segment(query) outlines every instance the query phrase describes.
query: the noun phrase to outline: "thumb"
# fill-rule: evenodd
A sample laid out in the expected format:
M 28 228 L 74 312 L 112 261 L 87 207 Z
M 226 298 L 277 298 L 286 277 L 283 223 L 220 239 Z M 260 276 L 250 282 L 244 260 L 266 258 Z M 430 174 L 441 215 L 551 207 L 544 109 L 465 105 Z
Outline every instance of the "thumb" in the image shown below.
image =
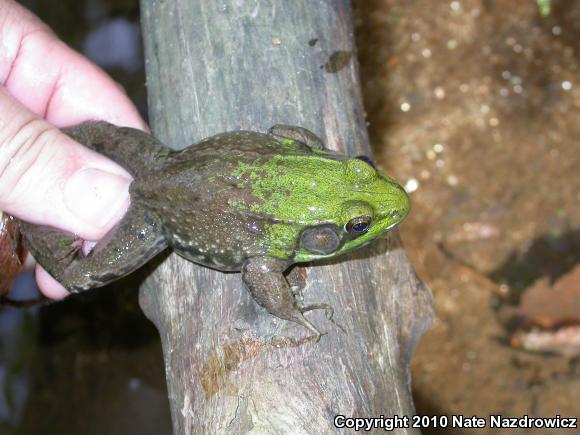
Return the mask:
M 0 88 L 0 209 L 31 223 L 44 224 L 75 233 L 85 240 L 98 240 L 122 217 L 129 204 L 128 188 L 132 177 L 117 164 L 81 145 L 44 120 L 29 111 L 12 98 L 4 88 Z

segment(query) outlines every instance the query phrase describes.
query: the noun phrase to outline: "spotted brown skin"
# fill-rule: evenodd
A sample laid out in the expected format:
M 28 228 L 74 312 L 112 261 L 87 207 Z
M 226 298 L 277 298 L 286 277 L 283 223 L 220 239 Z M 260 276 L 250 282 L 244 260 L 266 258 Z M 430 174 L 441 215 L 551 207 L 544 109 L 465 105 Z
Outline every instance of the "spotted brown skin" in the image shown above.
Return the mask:
M 219 134 L 180 151 L 172 151 L 147 133 L 102 122 L 88 122 L 64 131 L 74 139 L 111 158 L 126 168 L 135 179 L 130 187 L 131 206 L 119 224 L 104 237 L 86 257 L 78 248 L 79 240 L 73 235 L 51 228 L 22 223 L 22 231 L 30 250 L 39 263 L 72 293 L 104 285 L 132 272 L 168 246 L 190 261 L 222 271 L 241 271 L 244 283 L 256 301 L 274 315 L 303 325 L 320 337 L 320 332 L 302 315 L 305 311 L 322 308 L 330 312 L 330 308 L 322 303 L 298 308 L 283 273 L 293 263 L 332 257 L 367 244 L 399 224 L 409 212 L 409 202 L 406 193 L 395 181 L 377 171 L 371 163 L 363 158 L 350 158 L 328 150 L 312 132 L 299 127 L 275 126 L 267 133 L 242 131 Z

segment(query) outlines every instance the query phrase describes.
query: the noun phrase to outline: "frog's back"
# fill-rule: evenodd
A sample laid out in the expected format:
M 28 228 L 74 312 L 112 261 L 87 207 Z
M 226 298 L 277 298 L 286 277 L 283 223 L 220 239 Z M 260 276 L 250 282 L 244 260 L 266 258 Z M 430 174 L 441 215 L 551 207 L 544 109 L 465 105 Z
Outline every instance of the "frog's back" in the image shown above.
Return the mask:
M 252 186 L 266 176 L 256 169 L 262 164 L 277 158 L 291 156 L 314 156 L 315 152 L 305 145 L 292 141 L 280 141 L 268 134 L 241 131 L 217 135 L 186 149 L 171 154 L 156 173 L 137 178 L 131 187 L 133 198 L 158 215 L 165 224 L 167 238 L 178 252 L 193 261 L 222 270 L 238 270 L 246 258 L 267 254 L 269 247 L 264 238 L 265 228 L 276 221 L 276 217 L 270 214 L 251 212 L 254 207 L 262 203 L 263 199 L 256 196 Z
M 238 161 L 251 161 L 261 157 L 271 157 L 276 155 L 303 154 L 312 154 L 311 148 L 301 143 L 290 140 L 279 140 L 269 134 L 250 131 L 235 131 L 218 134 L 173 154 L 168 162 L 170 165 L 180 162 L 197 162 L 202 161 L 208 158 L 211 159 L 217 158 L 221 161 L 233 160 Z

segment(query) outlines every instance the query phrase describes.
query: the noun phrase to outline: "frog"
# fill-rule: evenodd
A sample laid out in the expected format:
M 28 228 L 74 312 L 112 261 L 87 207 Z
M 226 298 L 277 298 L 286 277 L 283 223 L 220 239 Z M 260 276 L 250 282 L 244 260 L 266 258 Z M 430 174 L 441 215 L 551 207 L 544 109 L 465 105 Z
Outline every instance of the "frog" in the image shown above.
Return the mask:
M 125 168 L 134 177 L 129 187 L 130 205 L 123 219 L 87 252 L 85 241 L 73 234 L 54 228 L 22 222 L 21 229 L 27 247 L 39 264 L 69 291 L 75 293 L 106 285 L 136 270 L 167 248 L 194 263 L 225 272 L 241 272 L 242 280 L 255 302 L 272 315 L 305 326 L 318 340 L 322 334 L 303 314 L 319 308 L 333 313 L 329 304 L 299 304 L 284 273 L 294 264 L 332 258 L 367 245 L 397 227 L 409 213 L 410 203 L 406 190 L 392 178 L 379 171 L 367 156 L 350 157 L 329 149 L 317 135 L 306 128 L 277 124 L 266 132 L 235 131 L 218 134 L 179 151 L 171 150 L 149 133 L 128 127 L 119 127 L 104 121 L 89 121 L 63 130 L 71 138 L 110 158 Z

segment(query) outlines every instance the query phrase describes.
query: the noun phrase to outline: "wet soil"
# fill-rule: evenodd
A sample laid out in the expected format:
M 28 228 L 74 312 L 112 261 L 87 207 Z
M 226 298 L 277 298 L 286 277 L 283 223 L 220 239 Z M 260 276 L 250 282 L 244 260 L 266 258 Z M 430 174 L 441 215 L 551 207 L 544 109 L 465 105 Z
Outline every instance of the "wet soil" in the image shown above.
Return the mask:
M 541 18 L 534 1 L 463 0 L 446 2 L 373 0 L 356 2 L 358 43 L 363 89 L 372 142 L 380 165 L 412 191 L 412 213 L 401 229 L 408 253 L 423 280 L 432 287 L 438 316 L 431 331 L 422 340 L 413 359 L 413 387 L 418 414 L 534 416 L 580 416 L 580 369 L 577 358 L 529 352 L 512 347 L 513 313 L 527 289 L 540 279 L 554 281 L 574 268 L 580 260 L 580 1 L 553 1 L 551 15 Z M 495 433 L 489 428 L 479 433 Z

